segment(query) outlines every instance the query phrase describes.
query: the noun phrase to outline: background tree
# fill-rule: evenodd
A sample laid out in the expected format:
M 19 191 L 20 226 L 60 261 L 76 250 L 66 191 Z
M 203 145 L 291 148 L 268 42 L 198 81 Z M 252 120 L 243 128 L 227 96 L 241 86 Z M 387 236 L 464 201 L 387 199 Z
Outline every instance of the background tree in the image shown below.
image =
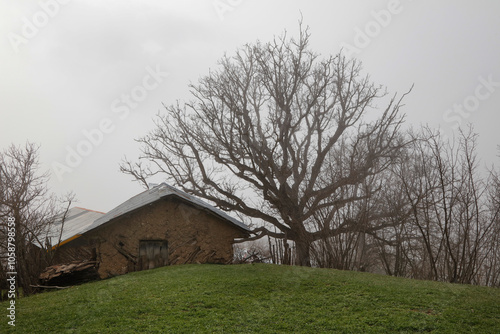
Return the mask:
M 486 245 L 483 252 L 485 253 L 484 261 L 482 264 L 482 269 L 479 274 L 482 278 L 481 283 L 490 286 L 500 287 L 500 172 L 492 170 L 488 182 L 488 198 L 489 218 L 493 225 L 488 236 L 485 240 Z
M 122 164 L 121 171 L 132 175 L 147 187 L 146 179 L 159 173 L 186 192 L 211 201 L 220 208 L 233 211 L 266 223 L 254 230 L 256 239 L 266 235 L 295 242 L 296 264 L 311 265 L 310 248 L 312 243 L 326 235 L 354 228 L 359 230 L 359 221 L 347 220 L 338 225 L 333 223 L 347 204 L 361 201 L 370 197 L 375 188 L 359 187 L 370 177 L 384 171 L 398 154 L 404 143 L 398 133 L 403 120 L 400 114 L 401 100 L 393 96 L 381 110 L 375 109 L 375 103 L 387 94 L 361 75 L 361 67 L 358 61 L 346 59 L 342 54 L 322 59 L 308 48 L 310 33 L 302 28 L 298 39 L 277 38 L 271 42 L 243 46 L 233 57 L 224 56 L 219 62 L 219 67 L 189 87 L 193 98 L 190 102 L 166 106 L 166 113 L 158 115 L 155 129 L 138 141 L 142 144 L 142 159 L 149 161 L 149 165 L 127 161 Z M 377 219 L 376 212 L 363 216 L 365 226 Z M 276 232 L 265 226 L 276 228 Z M 321 211 L 321 221 L 317 220 Z
M 380 254 L 387 273 L 419 278 L 471 284 L 494 284 L 497 271 L 498 247 L 498 229 L 500 206 L 497 197 L 496 173 L 492 172 L 489 178 L 479 171 L 479 161 L 476 154 L 477 136 L 471 128 L 459 132 L 459 136 L 453 140 L 445 140 L 439 133 L 425 127 L 406 148 L 399 163 L 393 165 L 391 170 L 401 191 L 400 195 L 393 198 L 387 198 L 386 205 L 403 207 L 402 213 L 406 213 L 398 218 L 401 222 L 399 233 L 387 234 L 379 245 Z
M 62 210 L 61 202 L 49 193 L 47 185 L 48 179 L 48 173 L 39 173 L 38 147 L 30 142 L 23 147 L 12 145 L 0 153 L 0 254 L 7 255 L 7 229 L 8 217 L 15 218 L 15 245 L 17 281 L 18 286 L 22 288 L 24 294 L 29 294 L 33 291 L 31 285 L 36 283 L 40 271 L 50 263 L 50 254 L 40 248 L 44 244 L 51 223 L 56 214 Z M 73 195 L 68 195 L 65 201 L 67 210 L 72 201 Z M 4 265 L 7 259 L 2 258 L 2 273 L 5 277 Z

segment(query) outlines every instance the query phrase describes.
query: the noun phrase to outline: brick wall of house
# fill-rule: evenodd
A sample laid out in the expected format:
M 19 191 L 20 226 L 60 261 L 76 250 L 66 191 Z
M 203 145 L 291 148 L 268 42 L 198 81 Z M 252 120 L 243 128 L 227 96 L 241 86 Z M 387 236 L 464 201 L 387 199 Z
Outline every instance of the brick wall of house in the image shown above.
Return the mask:
M 233 225 L 207 212 L 182 201 L 170 198 L 155 202 L 87 233 L 79 239 L 80 247 L 86 251 L 81 254 L 88 254 L 94 247 L 99 263 L 99 274 L 101 278 L 124 274 L 137 269 L 139 261 L 139 242 L 147 240 L 166 240 L 168 244 L 168 257 L 167 261 L 168 265 L 191 263 L 229 263 L 233 257 L 232 243 L 235 238 L 243 237 L 242 232 Z M 65 253 L 75 252 L 75 247 L 68 243 L 67 247 L 61 247 L 61 259 Z

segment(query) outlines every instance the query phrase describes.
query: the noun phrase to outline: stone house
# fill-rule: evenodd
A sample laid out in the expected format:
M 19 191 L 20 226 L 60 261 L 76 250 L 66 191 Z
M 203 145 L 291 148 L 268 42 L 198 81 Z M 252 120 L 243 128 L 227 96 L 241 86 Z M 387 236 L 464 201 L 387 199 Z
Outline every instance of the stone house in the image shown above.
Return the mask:
M 56 263 L 89 260 L 97 261 L 98 274 L 102 278 L 124 274 L 128 272 L 153 268 L 168 265 L 192 263 L 230 263 L 233 258 L 233 244 L 235 239 L 250 236 L 250 230 L 246 225 L 207 203 L 164 183 L 131 198 L 105 214 L 80 208 L 71 208 L 64 223 L 63 234 L 52 240 L 53 247 L 56 251 Z M 60 230 L 60 226 L 55 226 L 54 231 Z

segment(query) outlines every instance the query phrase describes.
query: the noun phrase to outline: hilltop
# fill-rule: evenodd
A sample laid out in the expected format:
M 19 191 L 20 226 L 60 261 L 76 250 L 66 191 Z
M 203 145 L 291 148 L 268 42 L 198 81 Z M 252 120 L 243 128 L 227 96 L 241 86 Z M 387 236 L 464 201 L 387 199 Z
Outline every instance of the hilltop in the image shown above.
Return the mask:
M 258 264 L 254 265 L 180 265 L 133 273 L 60 291 L 44 293 L 19 299 L 17 303 L 16 332 L 33 333 L 138 333 L 142 332 L 175 333 L 349 333 L 433 332 L 438 333 L 500 333 L 500 289 L 397 278 L 373 274 L 325 269 Z M 0 324 L 0 332 L 7 332 L 7 319 Z M 3 302 L 0 307 L 5 311 L 7 303 Z

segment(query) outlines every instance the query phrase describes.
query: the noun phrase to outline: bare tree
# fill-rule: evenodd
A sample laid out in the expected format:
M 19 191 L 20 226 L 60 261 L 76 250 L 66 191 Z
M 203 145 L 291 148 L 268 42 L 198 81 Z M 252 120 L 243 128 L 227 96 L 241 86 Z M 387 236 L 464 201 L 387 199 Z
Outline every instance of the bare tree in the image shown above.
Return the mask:
M 310 34 L 301 28 L 299 40 L 287 39 L 286 35 L 269 42 L 243 46 L 233 57 L 223 56 L 218 68 L 189 87 L 193 98 L 190 102 L 166 106 L 166 113 L 157 116 L 155 129 L 138 141 L 142 144 L 142 159 L 151 163 L 124 161 L 121 167 L 122 171 L 131 175 L 147 187 L 146 179 L 157 174 L 163 175 L 184 191 L 208 200 L 224 210 L 231 210 L 276 227 L 277 232 L 263 226 L 254 229 L 255 239 L 267 235 L 295 242 L 296 264 L 310 265 L 310 245 L 325 235 L 337 233 L 331 222 L 346 204 L 356 202 L 369 197 L 370 193 L 343 192 L 343 188 L 360 186 L 369 176 L 375 175 L 386 169 L 404 144 L 397 134 L 404 118 L 400 115 L 401 99 L 394 96 L 381 111 L 375 108 L 375 102 L 387 94 L 362 75 L 359 61 L 346 59 L 342 54 L 322 59 L 308 48 Z M 313 223 L 321 210 L 326 221 Z M 341 223 L 342 231 L 357 224 L 350 222 Z
M 442 248 L 436 240 L 438 233 L 433 214 L 442 212 L 435 211 L 433 206 L 435 202 L 431 195 L 438 189 L 439 175 L 439 166 L 436 160 L 439 155 L 433 154 L 432 147 L 436 151 L 443 152 L 442 143 L 427 129 L 424 134 L 413 135 L 417 138 L 412 146 L 408 147 L 399 164 L 392 169 L 402 189 L 402 195 L 408 206 L 411 217 L 404 222 L 406 229 L 409 233 L 395 247 L 401 247 L 401 243 L 406 243 L 410 248 L 407 253 L 411 256 L 410 264 L 411 268 L 410 273 L 411 277 L 437 280 L 439 276 L 437 262 Z
M 48 264 L 45 251 L 41 250 L 52 217 L 54 217 L 58 209 L 58 201 L 54 195 L 50 194 L 47 187 L 48 173 L 39 174 L 38 147 L 30 142 L 23 147 L 12 145 L 0 153 L 0 252 L 3 256 L 8 253 L 8 222 L 13 220 L 15 224 L 15 231 L 14 240 L 16 261 L 17 283 L 23 290 L 23 294 L 30 294 L 33 289 L 29 286 L 35 283 L 39 273 Z M 2 259 L 2 270 L 6 259 Z
M 484 239 L 485 246 L 483 250 L 484 258 L 479 275 L 481 276 L 481 283 L 490 286 L 500 287 L 500 171 L 491 170 L 487 184 L 488 184 L 488 204 L 489 213 L 488 218 L 492 223 L 492 227 L 488 236 Z
M 486 182 L 478 170 L 479 162 L 476 155 L 477 136 L 471 127 L 468 131 L 460 131 L 459 137 L 454 141 L 444 141 L 442 136 L 426 127 L 409 149 L 406 158 L 392 170 L 401 184 L 406 204 L 411 214 L 404 219 L 404 237 L 399 239 L 395 246 L 399 247 L 403 246 L 406 264 L 411 277 L 474 284 L 485 284 L 488 275 L 484 274 L 485 263 L 491 263 L 494 267 L 492 246 L 496 239 L 495 227 L 498 223 L 498 213 L 500 207 L 494 205 L 494 191 L 491 186 L 495 182 Z

